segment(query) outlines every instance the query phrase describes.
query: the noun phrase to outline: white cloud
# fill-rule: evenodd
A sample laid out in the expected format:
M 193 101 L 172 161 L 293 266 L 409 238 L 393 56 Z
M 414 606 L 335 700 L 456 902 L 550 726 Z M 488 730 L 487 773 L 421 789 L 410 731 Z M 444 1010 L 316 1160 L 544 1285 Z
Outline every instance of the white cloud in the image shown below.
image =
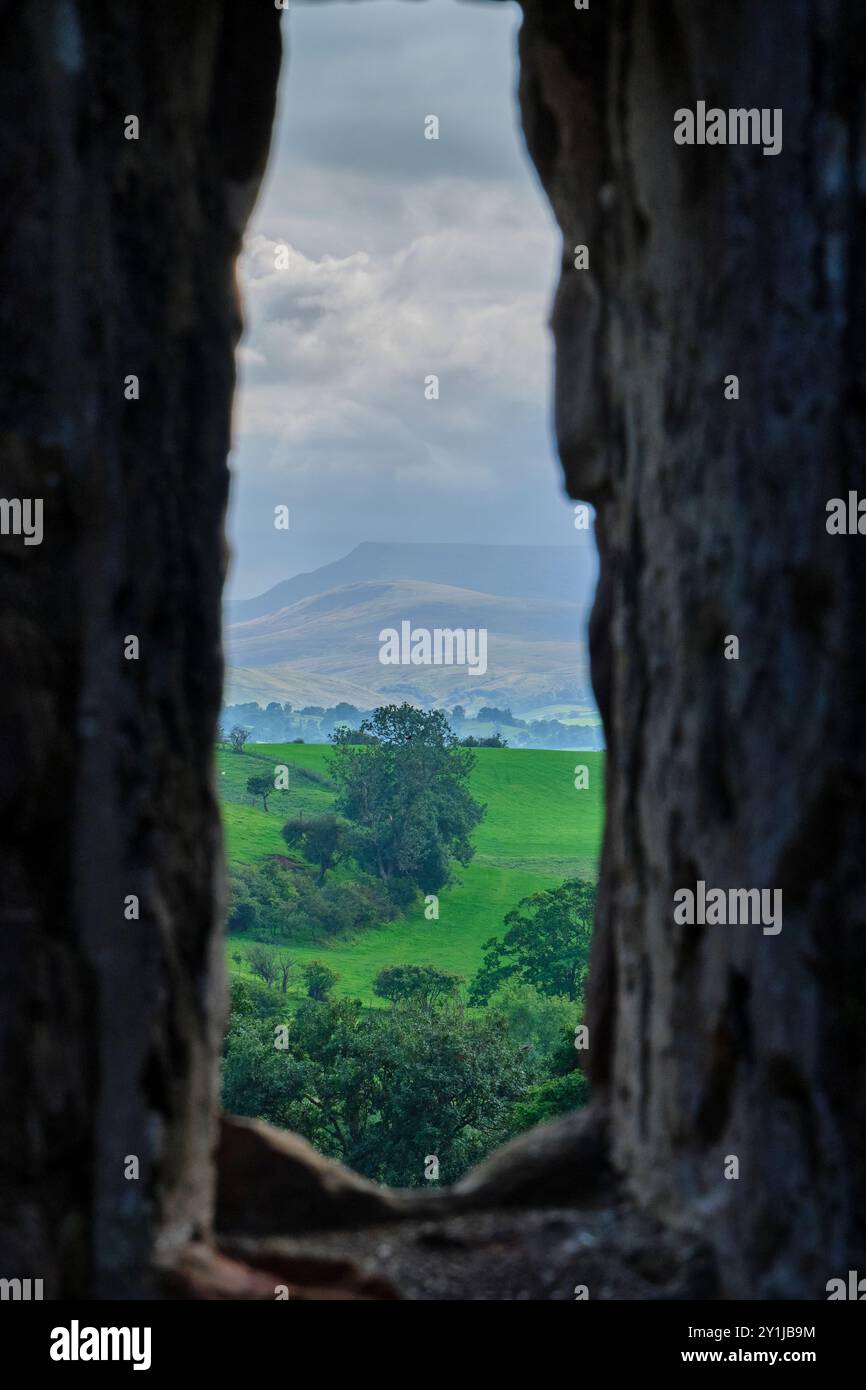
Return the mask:
M 552 347 L 545 321 L 560 257 L 560 238 L 522 149 L 514 102 L 516 6 L 377 1 L 376 5 L 317 5 L 294 11 L 269 174 L 238 268 L 247 329 L 240 349 L 230 526 L 235 555 L 232 592 L 247 595 L 300 570 L 324 563 L 364 540 L 407 539 L 563 543 L 570 523 L 548 430 Z M 273 505 L 291 506 L 292 533 L 274 532 Z M 430 111 L 441 118 L 441 140 L 423 140 L 423 117 Z M 439 375 L 440 400 L 424 400 L 424 378 Z M 289 269 L 275 269 L 276 244 L 290 247 Z
M 535 407 L 549 389 L 549 341 L 538 293 L 519 284 L 521 256 L 546 253 L 544 227 L 527 230 L 498 220 L 493 205 L 489 220 L 425 233 L 395 252 L 311 258 L 289 245 L 288 269 L 275 269 L 278 240 L 258 232 L 249 238 L 240 266 L 248 333 L 240 361 L 243 385 L 238 428 L 257 435 L 274 435 L 297 444 L 391 427 L 396 438 L 442 441 L 463 432 L 487 431 L 503 405 Z M 434 373 L 440 377 L 440 400 L 424 400 L 424 379 Z

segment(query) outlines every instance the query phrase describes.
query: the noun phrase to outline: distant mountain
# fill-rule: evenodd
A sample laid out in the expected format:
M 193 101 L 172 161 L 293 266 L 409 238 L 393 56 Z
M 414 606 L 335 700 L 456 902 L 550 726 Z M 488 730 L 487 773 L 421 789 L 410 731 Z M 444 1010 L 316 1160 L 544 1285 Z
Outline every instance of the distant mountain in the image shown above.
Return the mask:
M 229 624 L 274 612 L 298 600 L 348 584 L 387 579 L 421 580 L 496 595 L 590 604 L 598 570 L 594 545 L 588 532 L 575 532 L 574 544 L 546 547 L 417 542 L 395 543 L 363 542 L 341 559 L 285 580 L 257 597 L 225 603 L 225 621 Z
M 471 711 L 481 704 L 509 704 L 515 712 L 542 704 L 584 699 L 588 689 L 585 635 L 595 558 L 587 546 L 549 548 L 418 544 L 395 545 L 361 545 L 342 560 L 281 583 L 259 598 L 226 605 L 226 704 L 248 701 L 332 705 L 342 700 L 367 709 L 381 702 L 408 700 L 419 704 L 462 703 Z M 414 628 L 483 629 L 487 630 L 487 672 L 470 676 L 466 666 L 381 664 L 379 632 L 405 622 Z M 498 589 L 481 589 L 483 583 L 497 584 Z M 380 573 L 386 570 L 403 571 L 395 576 Z

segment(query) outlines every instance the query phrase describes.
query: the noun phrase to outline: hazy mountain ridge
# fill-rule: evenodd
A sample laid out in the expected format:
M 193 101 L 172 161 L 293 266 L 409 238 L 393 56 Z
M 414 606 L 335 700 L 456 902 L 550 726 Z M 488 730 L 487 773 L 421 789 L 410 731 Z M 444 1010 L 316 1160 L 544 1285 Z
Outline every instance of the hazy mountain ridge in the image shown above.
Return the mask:
M 539 547 L 425 545 L 360 546 L 343 560 L 278 585 L 257 599 L 227 605 L 226 703 L 247 701 L 334 704 L 340 699 L 365 708 L 384 701 L 405 699 L 420 703 L 458 702 L 471 706 L 496 700 L 509 702 L 515 711 L 551 699 L 580 700 L 588 689 L 585 635 L 595 560 L 587 546 Z M 471 675 L 465 666 L 387 666 L 380 663 L 380 632 L 408 621 L 416 628 L 487 629 L 487 672 Z M 423 577 L 388 577 L 372 572 L 408 566 L 415 559 Z M 481 590 L 477 585 L 491 580 L 512 592 Z M 583 601 L 561 598 L 569 583 Z M 447 570 L 449 582 L 425 577 Z M 351 573 L 346 583 L 333 582 Z
M 505 596 L 590 603 L 598 569 L 594 544 L 589 532 L 574 532 L 574 544 L 554 546 L 469 545 L 454 543 L 412 542 L 363 542 L 338 560 L 280 582 L 262 594 L 248 599 L 227 601 L 224 610 L 226 624 L 265 615 L 311 595 L 353 583 L 377 580 L 413 579 Z

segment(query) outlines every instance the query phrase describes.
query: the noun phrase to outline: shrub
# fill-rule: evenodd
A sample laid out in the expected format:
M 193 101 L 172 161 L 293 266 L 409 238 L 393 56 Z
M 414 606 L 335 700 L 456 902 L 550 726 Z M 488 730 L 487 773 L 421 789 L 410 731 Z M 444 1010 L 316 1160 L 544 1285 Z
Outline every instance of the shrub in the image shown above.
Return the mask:
M 333 989 L 339 977 L 335 972 L 321 962 L 315 961 L 306 966 L 303 972 L 306 980 L 309 998 L 318 1001 L 324 1001 Z
M 575 1070 L 563 1076 L 556 1076 L 529 1088 L 526 1097 L 515 1103 L 512 1109 L 513 1134 L 521 1133 L 534 1126 L 547 1121 L 559 1115 L 578 1109 L 586 1103 L 588 1095 L 587 1079 L 583 1072 Z

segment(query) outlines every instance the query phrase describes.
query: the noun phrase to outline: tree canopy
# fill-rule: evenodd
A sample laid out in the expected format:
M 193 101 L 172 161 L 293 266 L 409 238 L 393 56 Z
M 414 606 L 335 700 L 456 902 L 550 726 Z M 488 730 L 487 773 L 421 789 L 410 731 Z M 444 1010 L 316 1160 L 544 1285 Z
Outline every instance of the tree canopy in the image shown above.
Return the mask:
M 484 943 L 485 956 L 470 988 L 470 1003 L 481 1006 L 508 979 L 514 976 L 536 987 L 541 993 L 576 1000 L 581 996 L 587 970 L 596 899 L 595 885 L 575 877 L 556 887 L 536 893 L 522 900 L 503 920 L 507 929 L 502 939 L 492 938 Z
M 431 1004 L 442 998 L 456 995 L 464 977 L 442 971 L 435 967 L 407 964 L 388 967 L 379 972 L 374 982 L 374 992 L 380 997 L 394 1000 L 416 998 Z
M 350 852 L 361 866 L 379 877 L 394 897 L 417 891 L 435 893 L 448 882 L 451 860 L 468 865 L 474 852 L 469 836 L 487 809 L 475 801 L 466 785 L 475 760 L 471 751 L 460 747 L 442 711 L 423 711 L 405 704 L 380 707 L 360 728 L 367 741 L 362 746 L 349 741 L 350 736 L 339 729 L 333 737 L 334 749 L 330 762 L 331 773 L 338 786 L 337 810 L 354 824 Z
M 321 1002 L 305 1001 L 290 1018 L 287 1050 L 274 1048 L 272 1023 L 235 1011 L 227 1040 L 223 1082 L 223 1102 L 232 1113 L 267 1117 L 271 1122 L 300 1133 L 324 1153 L 339 1159 L 367 1177 L 400 1186 L 423 1186 L 426 1155 L 439 1157 L 441 1182 L 452 1181 L 514 1132 L 512 1109 L 517 1101 L 528 1097 L 535 1075 L 531 1059 L 509 1036 L 504 1021 L 489 1013 L 468 1011 L 451 1001 L 430 1009 L 419 1002 L 401 1002 L 388 1009 L 368 1011 L 356 999 Z
M 246 786 L 247 792 L 252 796 L 262 798 L 264 811 L 268 813 L 268 797 L 274 792 L 274 783 L 272 777 L 265 775 L 254 775 L 248 778 Z

